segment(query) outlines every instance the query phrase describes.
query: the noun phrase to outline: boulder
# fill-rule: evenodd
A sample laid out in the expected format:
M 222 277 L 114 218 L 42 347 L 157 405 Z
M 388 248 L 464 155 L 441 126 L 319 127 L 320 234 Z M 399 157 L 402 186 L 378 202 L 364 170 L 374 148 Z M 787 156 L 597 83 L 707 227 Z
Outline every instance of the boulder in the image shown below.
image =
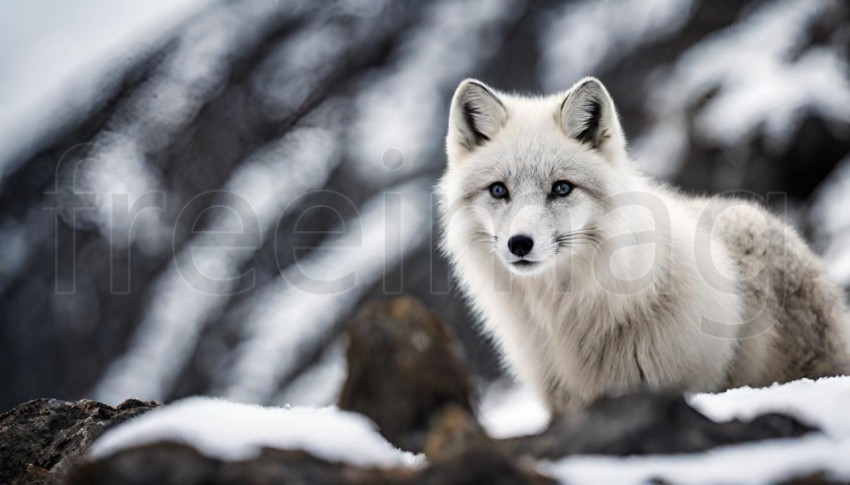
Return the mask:
M 433 424 L 425 439 L 424 452 L 430 462 L 437 462 L 449 459 L 471 448 L 484 448 L 493 447 L 494 443 L 488 436 L 481 426 L 468 411 L 459 406 L 450 404 L 444 407 L 441 411 L 433 420 Z
M 81 463 L 70 472 L 68 483 L 72 485 L 91 485 L 120 483 L 128 485 L 203 484 L 246 484 L 269 483 L 304 484 L 323 483 L 358 484 L 389 484 L 400 483 L 415 472 L 408 470 L 389 470 L 356 468 L 344 464 L 328 462 L 301 451 L 265 449 L 255 458 L 237 461 L 226 461 L 206 456 L 191 446 L 170 442 L 160 442 L 123 450 L 97 461 Z
M 362 413 L 374 421 L 388 440 L 406 450 L 421 451 L 425 434 L 432 418 L 444 405 L 453 404 L 471 413 L 472 384 L 467 367 L 461 360 L 450 333 L 437 317 L 416 300 L 408 297 L 401 297 L 393 300 L 374 302 L 367 305 L 347 326 L 348 347 L 347 352 L 348 374 L 339 402 L 340 408 Z
M 539 459 L 557 459 L 568 455 L 585 454 L 623 456 L 657 454 L 695 453 L 721 446 L 769 439 L 798 437 L 817 430 L 792 417 L 777 413 L 769 413 L 758 416 L 749 421 L 734 420 L 716 423 L 689 405 L 681 393 L 642 391 L 620 396 L 609 396 L 600 398 L 583 411 L 570 417 L 557 417 L 543 433 L 537 435 L 503 440 L 500 445 L 512 455 L 532 456 Z
M 488 483 L 493 484 L 539 484 L 555 483 L 532 468 L 533 460 L 518 460 L 496 441 L 492 440 L 469 412 L 460 406 L 451 404 L 444 407 L 432 421 L 433 424 L 426 437 L 424 451 L 430 465 L 425 471 L 420 482 L 442 484 L 446 483 L 457 484 Z
M 148 402 L 130 399 L 115 407 L 89 400 L 69 402 L 52 399 L 37 399 L 22 404 L 0 416 L 0 483 L 48 483 L 58 481 L 74 458 L 84 453 L 97 437 L 107 429 L 158 406 L 156 402 Z
M 98 461 L 81 463 L 71 471 L 68 482 L 72 485 L 104 485 L 118 483 L 127 485 L 262 484 L 272 483 L 303 484 L 330 483 L 356 485 L 453 485 L 485 483 L 492 484 L 550 484 L 555 483 L 533 471 L 527 470 L 493 449 L 471 449 L 424 468 L 360 468 L 345 464 L 325 461 L 302 451 L 265 449 L 255 458 L 238 461 L 226 461 L 205 456 L 190 446 L 169 442 L 161 442 L 124 450 Z

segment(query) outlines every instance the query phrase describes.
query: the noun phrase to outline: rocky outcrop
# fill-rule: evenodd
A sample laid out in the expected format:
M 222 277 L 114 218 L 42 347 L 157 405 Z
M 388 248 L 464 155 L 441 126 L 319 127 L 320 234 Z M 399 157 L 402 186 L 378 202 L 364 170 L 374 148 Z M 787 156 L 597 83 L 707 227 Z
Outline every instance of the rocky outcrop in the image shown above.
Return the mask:
M 227 461 L 206 457 L 190 446 L 173 443 L 158 443 L 122 451 L 102 461 L 84 463 L 73 470 L 67 482 L 74 485 L 92 485 L 120 483 L 129 485 L 166 484 L 257 484 L 262 483 L 317 484 L 327 483 L 359 485 L 373 484 L 394 485 L 513 484 L 549 484 L 554 482 L 523 466 L 492 449 L 470 449 L 421 469 L 396 468 L 392 469 L 362 468 L 322 460 L 302 451 L 264 450 L 258 457 L 243 461 Z
M 54 400 L 29 401 L 0 417 L 0 483 L 145 484 L 304 483 L 384 484 L 552 483 L 535 468 L 540 461 L 585 454 L 619 456 L 699 452 L 726 445 L 770 439 L 798 437 L 817 430 L 785 414 L 765 414 L 748 421 L 714 422 L 689 405 L 680 393 L 647 391 L 601 398 L 580 413 L 556 418 L 541 434 L 509 439 L 491 439 L 475 418 L 471 398 L 471 380 L 448 331 L 423 305 L 407 297 L 368 305 L 349 325 L 348 365 L 350 373 L 339 405 L 366 415 L 377 423 L 381 431 L 395 446 L 423 451 L 428 463 L 415 467 L 376 468 L 331 461 L 302 450 L 264 449 L 251 458 L 230 461 L 206 455 L 188 444 L 164 441 L 135 445 L 91 460 L 79 457 L 105 429 L 155 407 L 157 403 L 129 400 L 115 408 L 93 401 L 65 402 Z M 828 475 L 811 475 L 800 479 L 824 480 Z
M 191 446 L 172 442 L 161 442 L 129 448 L 93 461 L 78 458 L 98 436 L 108 427 L 155 407 L 154 403 L 128 401 L 115 408 L 91 401 L 72 403 L 50 400 L 30 401 L 0 417 L 0 483 L 144 484 L 315 483 L 372 484 L 428 484 L 517 483 L 538 484 L 553 483 L 534 469 L 534 463 L 541 459 L 554 459 L 573 454 L 623 455 L 696 452 L 723 445 L 772 438 L 799 436 L 814 430 L 787 416 L 770 413 L 747 422 L 738 421 L 715 423 L 693 409 L 681 397 L 671 394 L 640 393 L 618 397 L 603 398 L 581 414 L 557 420 L 542 434 L 506 440 L 490 439 L 467 409 L 457 404 L 446 405 L 431 418 L 432 426 L 423 442 L 428 464 L 419 468 L 369 468 L 328 461 L 299 450 L 264 449 L 257 457 L 239 461 L 229 461 L 206 456 Z
M 550 459 L 557 459 L 569 455 L 588 454 L 621 456 L 690 453 L 702 452 L 715 447 L 768 439 L 797 437 L 816 430 L 792 417 L 777 413 L 763 414 L 749 421 L 734 420 L 723 422 L 712 421 L 689 405 L 681 394 L 669 392 L 654 392 L 644 391 L 617 397 L 602 397 L 582 412 L 569 418 L 558 418 L 541 434 L 502 441 L 501 446 L 514 455 Z
M 128 400 L 116 407 L 89 400 L 67 402 L 51 399 L 38 399 L 23 404 L 0 416 L 0 483 L 50 483 L 61 477 L 73 460 L 88 449 L 95 439 L 107 429 L 156 407 L 158 403 L 135 400 Z
M 347 326 L 348 346 L 347 356 L 348 376 L 339 401 L 340 408 L 361 413 L 372 419 L 388 439 L 403 449 L 420 451 L 432 417 L 447 404 L 453 404 L 471 412 L 472 387 L 469 372 L 458 356 L 451 334 L 435 315 L 415 299 L 404 297 L 368 304 Z
M 228 462 L 205 456 L 191 446 L 174 443 L 163 442 L 125 450 L 100 461 L 84 463 L 73 470 L 69 478 L 70 484 L 89 485 L 118 483 L 133 484 L 173 484 L 296 483 L 347 483 L 351 484 L 380 483 L 401 483 L 409 473 L 404 471 L 385 471 L 377 469 L 356 469 L 342 464 L 326 462 L 301 451 L 265 450 L 257 457 L 249 460 Z

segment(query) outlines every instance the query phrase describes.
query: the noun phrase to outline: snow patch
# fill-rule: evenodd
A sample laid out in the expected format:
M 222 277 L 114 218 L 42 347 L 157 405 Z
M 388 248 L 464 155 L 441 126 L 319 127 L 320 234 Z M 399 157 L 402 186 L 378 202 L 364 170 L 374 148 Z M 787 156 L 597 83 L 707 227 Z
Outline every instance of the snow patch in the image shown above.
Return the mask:
M 283 270 L 279 278 L 245 304 L 249 314 L 244 319 L 243 339 L 234 352 L 234 361 L 222 383 L 225 395 L 231 399 L 247 402 L 270 402 L 282 378 L 292 371 L 301 356 L 313 349 L 343 316 L 350 312 L 374 283 L 380 280 L 388 268 L 396 267 L 406 255 L 427 241 L 431 224 L 431 202 L 430 195 L 433 179 L 424 176 L 405 183 L 384 189 L 365 204 L 359 215 L 334 230 L 342 236 L 331 238 L 302 258 Z
M 397 70 L 363 84 L 364 89 L 354 102 L 358 113 L 350 137 L 354 159 L 350 167 L 366 180 L 372 180 L 379 176 L 385 182 L 421 171 L 424 166 L 443 162 L 443 156 L 426 158 L 435 145 L 434 140 L 442 139 L 448 107 L 446 93 L 483 59 L 497 51 L 498 45 L 497 39 L 489 35 L 513 17 L 520 3 L 501 0 L 473 0 L 461 2 L 445 1 L 429 5 L 422 27 L 414 31 L 398 48 L 400 55 Z M 384 169 L 384 157 L 389 149 L 400 150 L 407 163 L 402 169 L 394 171 Z
M 132 244 L 149 253 L 157 252 L 163 247 L 170 234 L 161 216 L 165 208 L 165 194 L 158 173 L 151 169 L 141 147 L 134 138 L 117 133 L 109 132 L 98 136 L 89 147 L 81 146 L 85 151 L 85 158 L 77 161 L 70 154 L 62 159 L 73 158 L 67 166 L 60 165 L 56 168 L 62 182 L 56 185 L 59 198 L 58 212 L 68 224 L 77 228 L 97 228 L 113 248 L 126 248 Z
M 557 479 L 562 483 L 577 484 L 615 483 L 622 484 L 644 484 L 660 478 L 667 483 L 688 484 L 715 484 L 720 483 L 753 484 L 777 483 L 787 478 L 831 469 L 830 478 L 840 481 L 850 479 L 850 466 L 846 458 L 850 453 L 850 440 L 835 441 L 821 436 L 812 436 L 792 441 L 783 440 L 721 448 L 700 454 L 617 458 L 592 456 L 571 458 L 555 463 L 541 464 L 541 472 Z
M 115 404 L 130 396 L 163 400 L 189 356 L 207 319 L 218 313 L 233 294 L 242 291 L 244 265 L 255 253 L 278 219 L 297 198 L 306 192 L 323 186 L 338 163 L 339 158 L 333 133 L 319 128 L 301 128 L 262 148 L 251 156 L 235 171 L 220 197 L 225 197 L 209 226 L 186 243 L 171 265 L 155 281 L 151 290 L 151 302 L 137 329 L 128 352 L 114 362 L 95 390 L 96 399 Z M 239 234 L 258 236 L 260 240 L 246 241 L 248 237 L 236 238 Z
M 546 89 L 552 91 L 564 90 L 584 76 L 592 74 L 629 55 L 642 45 L 656 41 L 679 31 L 690 17 L 694 0 L 596 0 L 569 4 L 549 22 L 541 38 L 542 60 L 540 74 Z
M 796 439 L 769 440 L 753 443 L 716 448 L 703 453 L 680 455 L 661 455 L 628 457 L 576 456 L 553 462 L 542 462 L 539 466 L 542 472 L 564 483 L 577 484 L 602 482 L 628 484 L 646 483 L 658 478 L 666 482 L 688 484 L 707 484 L 722 483 L 751 484 L 774 483 L 791 477 L 825 471 L 832 480 L 850 481 L 850 415 L 846 411 L 850 406 L 850 377 L 833 377 L 814 381 L 805 379 L 761 389 L 740 388 L 717 394 L 696 394 L 688 399 L 694 407 L 714 420 L 727 420 L 732 418 L 749 419 L 759 414 L 771 412 L 785 412 L 807 423 L 821 427 L 822 433 L 815 433 Z
M 301 406 L 327 406 L 337 402 L 347 376 L 347 365 L 344 340 L 340 339 L 329 347 L 318 362 L 303 372 L 272 401 L 282 405 Z
M 814 231 L 814 239 L 822 254 L 825 264 L 825 269 L 830 277 L 836 282 L 846 287 L 850 287 L 850 220 L 847 216 L 847 209 L 850 205 L 850 156 L 844 158 L 822 184 L 814 195 L 811 210 L 809 215 L 810 224 Z
M 0 182 L 39 147 L 39 140 L 47 139 L 98 103 L 103 102 L 103 94 L 112 89 L 117 78 L 113 73 L 158 48 L 162 39 L 179 24 L 211 2 L 207 0 L 153 0 L 145 2 L 116 2 L 109 0 L 83 0 L 72 3 L 56 3 L 49 0 L 32 0 L 24 2 L 0 2 L 0 63 L 3 67 L 3 75 L 0 79 L 0 162 Z
M 725 146 L 735 144 L 762 129 L 769 148 L 782 149 L 805 114 L 813 112 L 824 119 L 841 123 L 850 122 L 850 82 L 842 53 L 828 48 L 814 48 L 795 55 L 805 41 L 811 24 L 820 16 L 829 15 L 829 9 L 836 6 L 827 2 L 786 1 L 764 3 L 743 20 L 695 45 L 685 52 L 664 77 L 651 85 L 646 105 L 654 120 L 649 132 L 635 143 L 636 158 L 654 175 L 667 178 L 680 170 L 688 143 L 688 113 L 703 100 L 704 105 L 695 117 L 695 132 L 705 140 Z M 708 97 L 716 89 L 716 95 Z
M 334 24 L 327 24 L 300 30 L 283 42 L 266 57 L 251 76 L 252 91 L 263 103 L 263 110 L 278 118 L 294 113 L 304 103 L 340 61 L 346 52 L 345 47 L 360 40 L 348 38 L 344 29 Z M 327 22 L 322 17 L 321 22 Z
M 422 463 L 422 458 L 394 447 L 379 434 L 374 423 L 362 415 L 333 408 L 276 408 L 237 403 L 219 399 L 194 397 L 182 400 L 151 411 L 109 430 L 94 442 L 88 453 L 89 458 L 102 459 L 122 450 L 163 441 L 170 441 L 191 445 L 207 456 L 230 461 L 246 460 L 256 457 L 266 447 L 287 450 L 303 450 L 321 459 L 360 466 L 383 467 L 416 466 Z
M 757 388 L 743 387 L 716 394 L 697 394 L 689 397 L 689 403 L 696 409 L 715 421 L 726 421 L 734 418 L 748 420 L 760 414 L 774 412 L 787 413 L 810 425 L 814 425 L 833 437 L 850 439 L 850 417 L 846 412 L 850 407 L 850 377 L 830 377 L 816 380 L 803 379 L 784 384 L 775 384 L 768 388 Z
M 508 384 L 498 381 L 487 388 L 480 402 L 478 418 L 488 435 L 494 438 L 507 438 L 528 435 L 537 434 L 545 430 L 550 420 L 550 413 L 544 402 L 529 387 L 518 384 Z

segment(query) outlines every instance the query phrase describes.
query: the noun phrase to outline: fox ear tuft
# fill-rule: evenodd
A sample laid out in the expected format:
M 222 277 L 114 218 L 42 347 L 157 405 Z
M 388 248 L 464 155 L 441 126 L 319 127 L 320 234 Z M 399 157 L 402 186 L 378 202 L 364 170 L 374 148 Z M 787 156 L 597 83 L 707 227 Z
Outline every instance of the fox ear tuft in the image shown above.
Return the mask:
M 604 149 L 608 144 L 624 145 L 624 139 L 622 131 L 612 99 L 601 82 L 594 78 L 585 78 L 572 87 L 566 96 L 561 106 L 560 120 L 563 131 L 569 136 L 595 149 Z
M 491 89 L 479 81 L 471 79 L 465 79 L 457 88 L 452 101 L 449 123 L 449 142 L 453 140 L 469 150 L 484 144 L 492 139 L 507 120 L 507 113 L 503 103 Z

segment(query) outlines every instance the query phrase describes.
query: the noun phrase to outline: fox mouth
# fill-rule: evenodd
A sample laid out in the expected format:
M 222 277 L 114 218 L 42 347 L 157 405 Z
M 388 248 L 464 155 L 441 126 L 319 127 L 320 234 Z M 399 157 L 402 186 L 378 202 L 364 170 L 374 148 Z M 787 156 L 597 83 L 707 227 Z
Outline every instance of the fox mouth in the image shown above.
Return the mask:
M 509 267 L 512 272 L 518 274 L 530 274 L 536 272 L 537 268 L 541 267 L 542 263 L 541 261 L 536 261 L 522 258 L 515 261 L 509 262 Z

